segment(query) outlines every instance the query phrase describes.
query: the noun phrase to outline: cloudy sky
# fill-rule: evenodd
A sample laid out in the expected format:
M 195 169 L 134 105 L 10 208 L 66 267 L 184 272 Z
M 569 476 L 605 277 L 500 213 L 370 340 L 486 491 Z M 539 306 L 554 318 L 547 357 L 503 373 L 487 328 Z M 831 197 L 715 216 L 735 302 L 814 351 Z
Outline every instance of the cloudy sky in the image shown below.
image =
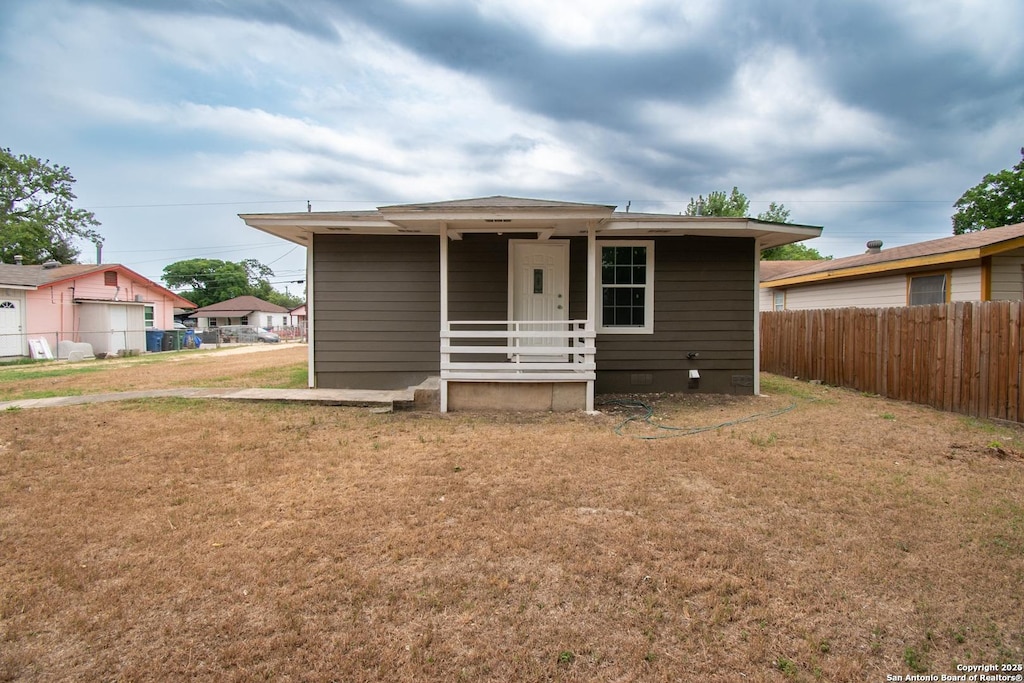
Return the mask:
M 889 246 L 950 235 L 952 203 L 986 173 L 1014 166 L 1024 143 L 1024 6 L 1019 0 L 778 0 L 770 2 L 707 0 L 0 0 L 0 145 L 69 166 L 77 179 L 78 205 L 95 211 L 106 240 L 102 260 L 122 263 L 156 280 L 166 264 L 187 258 L 258 259 L 276 270 L 278 287 L 302 278 L 304 250 L 243 226 L 237 213 L 313 210 L 361 209 L 409 201 L 437 201 L 495 194 L 627 205 L 634 211 L 681 212 L 691 197 L 737 186 L 750 198 L 753 215 L 773 201 L 785 203 L 795 222 L 825 226 L 824 236 L 808 244 L 836 257 L 859 253 L 868 239 L 880 238 Z M 83 262 L 96 259 L 91 246 L 84 245 Z

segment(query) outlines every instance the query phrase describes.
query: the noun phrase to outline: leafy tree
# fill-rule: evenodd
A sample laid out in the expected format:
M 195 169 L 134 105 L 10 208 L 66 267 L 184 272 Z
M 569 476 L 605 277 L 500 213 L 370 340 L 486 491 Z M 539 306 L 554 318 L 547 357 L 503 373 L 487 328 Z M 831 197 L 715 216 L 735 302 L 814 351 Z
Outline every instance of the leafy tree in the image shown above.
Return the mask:
M 786 208 L 783 204 L 778 204 L 771 202 L 767 210 L 761 213 L 757 216 L 758 220 L 769 222 L 782 223 L 790 223 L 790 210 Z
M 739 192 L 736 186 L 729 195 L 722 191 L 712 191 L 706 200 L 702 195 L 695 201 L 692 196 L 685 212 L 686 216 L 708 216 L 741 217 L 746 216 L 749 208 L 749 201 L 743 193 Z
M 298 307 L 304 302 L 304 298 L 285 292 L 285 293 L 272 289 L 267 297 L 260 297 L 270 302 L 289 309 L 290 310 Z
M 66 264 L 76 262 L 80 252 L 75 246 L 75 240 L 82 239 L 101 245 L 103 239 L 93 228 L 99 224 L 92 212 L 72 207 L 76 196 L 71 190 L 75 179 L 66 166 L 58 166 L 29 155 L 14 155 L 9 148 L 0 148 L 0 262 L 11 263 L 15 255 L 21 255 L 25 264 L 39 264 L 52 258 Z
M 691 216 L 712 216 L 745 217 L 749 208 L 749 199 L 735 186 L 729 195 L 722 191 L 711 192 L 706 200 L 702 195 L 697 200 L 691 199 L 685 214 Z M 798 243 L 765 249 L 761 254 L 762 260 L 816 260 L 830 258 L 823 256 L 815 249 Z M 771 202 L 767 210 L 758 215 L 756 219 L 768 222 L 783 223 L 790 223 L 790 210 L 783 205 Z
M 802 243 L 792 243 L 762 250 L 761 255 L 762 260 L 814 260 L 831 259 L 831 256 L 823 256 L 817 250 Z M 758 220 L 777 223 L 790 223 L 790 210 L 783 205 L 771 202 L 767 210 L 757 216 Z
M 792 243 L 762 250 L 761 257 L 762 260 L 830 260 L 832 256 L 824 256 L 815 249 L 807 246 L 801 243 Z
M 1024 222 L 1024 148 L 1021 149 L 1022 160 L 1012 168 L 984 176 L 982 182 L 966 191 L 953 206 L 957 209 L 952 217 L 953 233 L 960 234 Z
M 170 264 L 164 268 L 162 279 L 171 288 L 188 288 L 181 294 L 202 307 L 240 296 L 248 295 L 256 296 L 267 301 L 274 291 L 269 282 L 269 278 L 273 277 L 273 271 L 267 266 L 254 259 L 246 259 L 240 262 L 234 262 L 201 258 L 185 260 Z

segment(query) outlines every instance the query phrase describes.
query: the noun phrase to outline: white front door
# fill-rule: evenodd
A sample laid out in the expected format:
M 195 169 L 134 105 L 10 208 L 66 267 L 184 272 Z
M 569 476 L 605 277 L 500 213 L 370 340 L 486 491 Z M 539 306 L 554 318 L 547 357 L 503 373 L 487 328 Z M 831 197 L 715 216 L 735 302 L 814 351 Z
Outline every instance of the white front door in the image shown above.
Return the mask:
M 21 313 L 18 301 L 7 299 L 0 299 L 0 357 L 15 356 L 23 355 L 22 331 L 21 322 Z
M 565 240 L 510 240 L 510 319 L 514 321 L 529 321 L 536 322 L 568 320 L 568 294 L 569 242 Z M 563 337 L 533 337 L 521 341 L 520 346 L 564 346 L 567 340 Z M 529 331 L 565 330 L 565 324 L 520 326 Z M 565 361 L 566 355 L 556 355 L 523 357 L 527 361 Z

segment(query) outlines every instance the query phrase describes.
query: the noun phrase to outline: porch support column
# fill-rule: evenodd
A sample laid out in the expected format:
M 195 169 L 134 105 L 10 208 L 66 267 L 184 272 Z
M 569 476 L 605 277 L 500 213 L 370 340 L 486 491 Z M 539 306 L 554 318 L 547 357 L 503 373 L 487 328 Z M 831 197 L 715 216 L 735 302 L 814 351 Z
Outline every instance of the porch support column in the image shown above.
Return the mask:
M 585 328 L 586 332 L 594 332 L 596 328 L 597 268 L 596 227 L 594 221 L 588 221 L 587 230 L 587 314 Z M 589 414 L 595 411 L 595 380 L 588 380 L 586 390 L 586 410 Z M 593 342 L 596 344 L 596 337 Z
M 307 315 L 306 324 L 307 348 L 307 383 L 309 388 L 316 388 L 314 322 L 315 311 L 314 282 L 313 278 L 314 270 L 314 260 L 315 236 L 310 232 L 306 256 L 306 271 L 305 275 L 306 283 L 306 311 Z
M 759 273 L 761 248 L 759 238 L 754 240 L 754 246 L 753 303 L 754 314 L 753 319 L 753 395 L 760 395 L 760 381 L 759 377 L 760 369 L 760 279 Z
M 450 331 L 448 304 L 449 295 L 448 290 L 448 250 L 449 244 L 447 223 L 442 221 L 439 226 L 440 244 L 440 328 L 442 332 Z M 440 378 L 439 384 L 440 411 L 445 414 L 448 410 L 448 391 L 447 380 Z

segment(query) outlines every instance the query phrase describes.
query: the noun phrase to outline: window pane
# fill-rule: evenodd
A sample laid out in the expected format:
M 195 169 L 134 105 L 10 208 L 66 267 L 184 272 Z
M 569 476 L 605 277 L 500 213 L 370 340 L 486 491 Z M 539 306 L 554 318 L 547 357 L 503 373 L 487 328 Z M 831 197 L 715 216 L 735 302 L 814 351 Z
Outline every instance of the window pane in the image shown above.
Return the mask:
M 544 290 L 544 273 L 543 269 L 533 269 L 533 294 L 543 294 Z
M 632 245 L 612 246 L 601 245 L 601 327 L 643 328 L 648 318 L 646 308 L 649 283 L 647 260 L 649 253 L 649 247 Z
M 632 269 L 632 284 L 646 284 L 646 266 L 642 265 L 634 265 Z
M 946 302 L 946 277 L 944 273 L 937 275 L 912 277 L 910 287 L 910 305 L 918 305 L 941 304 Z

